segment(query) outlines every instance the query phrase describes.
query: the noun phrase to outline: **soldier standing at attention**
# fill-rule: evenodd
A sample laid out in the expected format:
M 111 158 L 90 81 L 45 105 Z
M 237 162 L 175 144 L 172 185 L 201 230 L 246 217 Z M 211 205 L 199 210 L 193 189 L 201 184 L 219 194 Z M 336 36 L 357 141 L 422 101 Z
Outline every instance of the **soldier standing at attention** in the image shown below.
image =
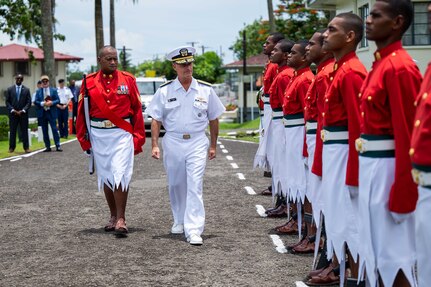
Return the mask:
M 422 78 L 419 69 L 410 56 L 402 47 L 401 39 L 413 19 L 413 7 L 410 0 L 378 0 L 373 6 L 366 21 L 366 38 L 375 42 L 377 47 L 372 68 L 365 81 L 358 96 L 361 102 L 361 136 L 356 141 L 356 147 L 359 153 L 359 238 L 361 243 L 359 251 L 360 269 L 363 275 L 363 270 L 371 287 L 378 284 L 386 286 L 416 286 L 414 273 L 415 266 L 414 212 L 417 199 L 417 187 L 410 174 L 411 164 L 408 154 L 415 111 L 414 102 L 419 90 Z
M 118 234 L 128 234 L 125 218 L 125 213 L 130 181 L 133 173 L 134 156 L 142 152 L 142 146 L 145 142 L 145 134 L 141 103 L 139 93 L 134 76 L 126 72 L 117 70 L 118 61 L 117 50 L 110 46 L 106 46 L 99 50 L 98 61 L 101 67 L 99 72 L 88 75 L 83 81 L 78 102 L 78 113 L 76 125 L 78 139 L 83 150 L 87 151 L 91 150 L 94 155 L 95 164 L 97 173 L 99 190 L 103 188 L 110 211 L 110 219 L 104 231 L 114 231 Z M 86 94 L 89 98 L 89 111 L 91 135 L 89 140 L 86 136 L 87 129 L 85 119 L 83 98 Z
M 423 287 L 428 286 L 431 281 L 431 262 L 428 257 L 431 251 L 431 225 L 429 219 L 431 212 L 431 154 L 430 150 L 431 144 L 431 62 L 428 66 L 419 94 L 416 101 L 417 109 L 414 124 L 411 145 L 410 154 L 413 165 L 412 173 L 415 181 L 419 186 L 419 199 L 417 203 L 415 215 L 416 225 L 416 249 L 420 252 L 417 252 L 417 264 L 418 286 Z M 431 32 L 431 2 L 428 6 L 429 28 Z
M 332 19 L 323 35 L 324 39 L 322 48 L 333 53 L 335 61 L 330 77 L 331 84 L 325 94 L 324 107 L 322 114 L 323 120 L 323 127 L 321 135 L 323 141 L 322 191 L 324 199 L 324 209 L 327 239 L 328 260 L 334 253 L 340 262 L 340 286 L 344 286 L 346 254 L 347 254 L 352 277 L 350 280 L 355 281 L 357 277 L 357 259 L 359 244 L 357 211 L 358 191 L 358 154 L 355 148 L 355 141 L 359 136 L 359 92 L 367 73 L 365 67 L 359 60 L 355 52 L 357 47 L 363 36 L 363 22 L 360 17 L 352 13 L 340 13 Z M 326 278 L 317 278 L 312 282 L 316 284 L 326 282 Z M 329 278 L 332 274 L 327 274 Z
M 203 201 L 203 179 L 207 157 L 211 160 L 215 158 L 219 124 L 218 117 L 226 110 L 209 83 L 193 79 L 193 66 L 195 49 L 191 47 L 178 47 L 168 54 L 168 60 L 172 61 L 172 65 L 177 74 L 177 78 L 163 85 L 158 89 L 146 111 L 152 118 L 151 130 L 152 134 L 152 158 L 159 159 L 161 154 L 158 143 L 160 129 L 162 123 L 166 131 L 162 141 L 163 151 L 163 163 L 168 176 L 169 193 L 174 223 L 170 231 L 174 234 L 180 234 L 184 232 L 188 242 L 192 245 L 203 245 L 202 235 L 204 229 L 205 219 L 205 213 Z M 210 142 L 204 132 L 209 123 L 210 132 Z

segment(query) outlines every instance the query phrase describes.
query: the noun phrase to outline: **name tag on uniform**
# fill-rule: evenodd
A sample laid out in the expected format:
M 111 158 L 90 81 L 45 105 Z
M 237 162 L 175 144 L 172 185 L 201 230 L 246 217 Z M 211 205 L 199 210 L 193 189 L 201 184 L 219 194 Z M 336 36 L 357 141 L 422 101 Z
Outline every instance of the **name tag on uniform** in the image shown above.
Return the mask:
M 171 98 L 166 101 L 170 102 L 173 102 L 177 100 L 176 98 Z
M 203 97 L 196 97 L 195 100 L 195 102 L 203 103 L 207 103 L 207 100 Z

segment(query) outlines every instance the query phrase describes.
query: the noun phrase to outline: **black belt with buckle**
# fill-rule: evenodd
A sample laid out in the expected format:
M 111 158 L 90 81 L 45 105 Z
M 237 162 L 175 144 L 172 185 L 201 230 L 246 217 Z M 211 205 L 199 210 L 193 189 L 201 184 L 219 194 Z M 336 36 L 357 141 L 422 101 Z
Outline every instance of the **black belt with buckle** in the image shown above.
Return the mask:
M 190 139 L 191 137 L 191 135 L 189 134 L 183 134 L 182 138 L 185 139 Z

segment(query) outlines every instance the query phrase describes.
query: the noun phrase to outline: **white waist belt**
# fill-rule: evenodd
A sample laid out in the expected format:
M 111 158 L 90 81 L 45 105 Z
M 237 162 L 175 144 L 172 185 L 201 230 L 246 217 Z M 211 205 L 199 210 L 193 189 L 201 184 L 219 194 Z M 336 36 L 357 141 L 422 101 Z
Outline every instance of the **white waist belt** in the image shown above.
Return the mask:
M 173 137 L 181 139 L 185 139 L 187 140 L 193 138 L 197 138 L 199 136 L 203 136 L 205 135 L 205 131 L 201 131 L 201 132 L 190 133 L 186 133 L 170 132 L 166 132 L 167 135 Z
M 413 168 L 412 171 L 411 171 L 414 182 L 421 186 L 431 186 L 431 172 L 424 172 Z
M 357 151 L 361 153 L 363 153 L 369 151 L 387 151 L 394 150 L 395 148 L 395 143 L 393 139 L 379 140 L 369 140 L 362 138 L 358 138 L 355 142 L 355 146 Z
M 116 125 L 109 120 L 98 121 L 90 120 L 90 125 L 91 127 L 102 128 L 113 128 L 117 127 Z M 124 119 L 124 120 L 130 123 L 130 119 L 128 118 Z
M 323 129 L 321 132 L 321 138 L 323 142 L 329 141 L 332 140 L 348 140 L 348 131 L 330 131 Z
M 305 123 L 304 120 L 304 118 L 293 119 L 289 119 L 283 118 L 283 123 L 285 127 L 288 126 L 293 126 L 300 125 Z
M 270 102 L 270 101 L 269 97 L 262 97 L 262 100 L 264 104 L 269 104 Z
M 313 130 L 317 130 L 317 122 L 306 122 L 305 127 L 306 125 L 306 131 Z
M 273 119 L 275 117 L 277 117 L 282 118 L 283 116 L 283 111 L 273 111 L 272 114 Z

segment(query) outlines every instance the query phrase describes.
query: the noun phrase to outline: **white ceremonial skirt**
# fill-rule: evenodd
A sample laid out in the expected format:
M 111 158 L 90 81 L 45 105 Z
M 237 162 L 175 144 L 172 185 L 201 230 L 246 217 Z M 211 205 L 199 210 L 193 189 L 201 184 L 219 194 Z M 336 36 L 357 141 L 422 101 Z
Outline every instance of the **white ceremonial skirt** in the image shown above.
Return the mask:
M 295 202 L 299 202 L 304 203 L 307 186 L 307 173 L 303 154 L 304 142 L 304 138 L 305 126 L 303 126 L 284 128 L 285 144 L 286 146 L 285 151 L 283 175 L 282 187 L 284 191 L 289 197 L 289 198 Z
M 284 160 L 285 156 L 284 155 L 286 151 L 286 145 L 284 137 L 284 127 L 282 119 L 272 119 L 270 130 L 269 140 L 268 144 L 269 148 L 268 153 L 268 157 L 270 160 L 271 169 L 272 177 L 272 195 L 281 195 L 286 196 L 285 190 L 282 186 L 283 177 L 285 177 L 284 169 L 286 164 Z
M 256 168 L 260 168 L 266 170 L 270 168 L 268 165 L 267 152 L 268 137 L 269 131 L 268 131 L 272 116 L 272 110 L 270 106 L 271 105 L 265 104 L 264 107 L 264 115 L 261 119 L 261 126 L 260 131 L 259 146 L 254 159 L 253 167 Z
M 120 128 L 103 129 L 91 128 L 91 137 L 90 139 L 92 147 L 98 179 L 98 185 L 99 191 L 103 189 L 103 185 L 105 184 L 112 190 L 119 187 L 121 184 L 122 191 L 127 191 L 133 173 L 134 157 L 134 147 L 132 134 Z
M 306 139 L 308 156 L 307 161 L 307 190 L 306 195 L 309 201 L 311 202 L 313 210 L 313 217 L 317 225 L 320 221 L 320 214 L 323 208 L 323 202 L 321 188 L 321 178 L 313 173 L 311 172 L 314 161 L 314 157 L 316 141 L 316 134 L 306 134 Z
M 429 286 L 431 283 L 431 262 L 430 258 L 431 250 L 431 224 L 430 220 L 431 208 L 431 189 L 419 186 L 419 199 L 416 208 L 416 212 L 415 216 L 416 222 L 416 235 L 417 261 L 418 286 L 421 287 Z
M 201 235 L 204 230 L 205 218 L 205 212 L 203 200 L 203 181 L 208 155 L 209 141 L 204 132 L 195 136 L 194 135 L 189 139 L 183 139 L 181 135 L 169 132 L 167 132 L 163 138 L 162 142 L 163 152 L 163 161 L 167 176 L 169 188 L 169 194 L 174 223 L 179 224 L 184 224 L 184 228 L 185 236 L 188 237 L 192 234 Z
M 357 205 L 357 200 L 358 187 L 348 186 L 345 183 L 348 154 L 348 144 L 323 144 L 323 159 L 322 182 L 321 189 L 323 200 L 323 212 L 325 216 L 325 221 L 327 240 L 327 251 L 328 259 L 332 258 L 334 252 L 339 260 L 345 256 L 345 250 L 344 246 L 346 242 L 355 262 L 357 259 L 358 250 Z
M 394 182 L 395 164 L 395 158 L 375 158 L 359 156 L 359 237 L 361 244 L 359 249 L 360 265 L 360 278 L 364 275 L 364 269 L 366 269 L 366 276 L 371 286 L 376 286 L 378 283 L 377 271 L 379 273 L 385 286 L 392 286 L 397 273 L 401 268 L 412 286 L 415 286 L 414 272 L 415 256 L 414 215 L 410 216 L 404 221 L 398 224 L 393 219 L 388 208 L 389 196 L 391 188 Z

